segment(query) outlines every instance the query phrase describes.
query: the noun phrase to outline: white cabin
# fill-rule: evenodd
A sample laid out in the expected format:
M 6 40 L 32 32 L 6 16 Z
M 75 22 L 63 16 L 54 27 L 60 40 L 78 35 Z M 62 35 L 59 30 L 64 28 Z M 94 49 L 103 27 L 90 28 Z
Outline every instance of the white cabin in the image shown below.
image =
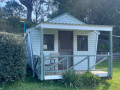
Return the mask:
M 71 67 L 75 70 L 88 70 L 88 69 L 96 64 L 96 58 L 98 39 L 99 34 L 100 36 L 100 31 L 112 31 L 112 26 L 93 25 L 88 25 L 72 16 L 66 13 L 57 17 L 47 21 L 48 22 L 41 23 L 34 27 L 27 29 L 25 34 L 25 38 L 28 54 L 28 62 L 31 68 L 34 70 L 34 61 L 33 56 L 36 55 L 44 58 L 44 62 L 42 62 L 43 60 L 41 57 L 41 61 L 42 59 L 41 63 L 44 63 L 45 67 L 46 70 L 50 71 L 61 70 L 65 70 Z M 53 69 L 47 68 L 57 63 L 58 63 L 58 65 L 55 65 Z M 85 57 L 89 55 L 90 56 L 89 59 L 89 66 L 88 63 L 88 58 Z M 64 56 L 66 56 L 66 60 L 60 61 L 61 60 L 62 60 Z M 84 59 L 87 59 L 80 63 L 79 62 Z M 93 70 L 96 68 L 94 67 L 90 69 Z M 42 78 L 42 71 L 40 77 Z M 51 60 L 51 56 L 53 55 L 53 57 Z M 43 76 L 43 79 L 45 79 L 45 76 Z M 43 33 L 43 37 L 41 36 Z M 37 68 L 39 67 L 37 64 Z M 46 74 L 44 75 L 48 75 L 50 74 Z M 43 70 L 44 69 L 39 69 L 41 70 Z M 45 30 L 40 30 L 43 29 Z M 43 57 L 46 56 L 45 58 Z

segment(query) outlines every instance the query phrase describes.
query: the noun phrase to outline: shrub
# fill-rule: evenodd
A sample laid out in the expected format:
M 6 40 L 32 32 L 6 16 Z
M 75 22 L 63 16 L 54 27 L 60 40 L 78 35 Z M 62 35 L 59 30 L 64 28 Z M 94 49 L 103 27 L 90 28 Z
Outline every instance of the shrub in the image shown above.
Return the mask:
M 91 87 L 95 87 L 99 85 L 101 81 L 101 78 L 97 76 L 96 76 L 90 72 L 86 72 L 84 73 L 80 76 L 80 80 L 83 84 L 85 86 Z
M 19 80 L 23 80 L 25 76 L 26 72 L 26 60 L 25 62 L 26 57 L 24 45 L 24 43 L 21 37 L 22 36 L 14 35 L 16 34 L 11 34 L 3 32 L 0 32 L 0 82 L 5 82 Z
M 90 72 L 86 72 L 82 74 L 76 74 L 75 71 L 69 71 L 62 74 L 63 81 L 62 79 L 61 81 L 62 85 L 69 87 L 78 87 L 76 88 L 81 87 L 85 87 L 83 86 L 87 87 L 85 86 L 90 87 L 95 87 L 99 85 L 101 81 L 101 78 L 97 76 L 96 76 Z
M 62 76 L 63 80 L 61 80 L 62 84 L 68 87 L 79 87 L 81 83 L 79 77 L 79 75 L 74 72 L 76 71 L 66 71 L 66 72 L 62 74 Z

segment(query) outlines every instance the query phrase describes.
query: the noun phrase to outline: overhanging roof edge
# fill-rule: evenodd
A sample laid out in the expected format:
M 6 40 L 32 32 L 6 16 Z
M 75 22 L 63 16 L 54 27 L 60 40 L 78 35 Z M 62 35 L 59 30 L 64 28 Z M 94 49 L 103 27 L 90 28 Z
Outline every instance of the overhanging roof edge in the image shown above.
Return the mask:
M 108 26 L 108 25 L 87 25 L 87 24 L 86 25 L 76 25 L 76 24 L 53 24 L 53 23 L 42 23 L 39 26 L 41 26 L 42 28 L 54 28 L 55 29 L 56 28 L 56 29 L 79 29 L 80 27 L 89 27 L 87 29 L 90 28 L 89 30 L 96 30 L 96 31 L 112 31 L 113 28 L 113 26 Z M 102 29 L 103 27 L 104 29 Z M 96 29 L 93 29 L 96 28 Z M 61 26 L 62 26 L 62 27 Z M 75 27 L 75 28 L 74 28 Z M 85 29 L 85 28 L 84 28 Z M 92 28 L 92 29 L 91 29 Z M 99 28 L 100 28 L 100 29 Z M 101 30 L 102 29 L 102 30 Z

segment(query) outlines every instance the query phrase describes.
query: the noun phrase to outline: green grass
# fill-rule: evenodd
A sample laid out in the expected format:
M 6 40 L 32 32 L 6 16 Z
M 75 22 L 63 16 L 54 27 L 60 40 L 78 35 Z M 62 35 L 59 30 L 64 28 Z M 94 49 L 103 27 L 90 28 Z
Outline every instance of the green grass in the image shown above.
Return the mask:
M 102 83 L 97 89 L 98 90 L 120 90 L 120 62 L 115 61 L 113 64 L 113 78 L 111 80 L 107 80 L 103 82 Z M 97 68 L 102 68 L 108 65 L 106 64 L 108 63 L 104 63 L 98 66 L 100 67 Z
M 80 89 L 81 88 L 69 88 L 61 86 L 58 81 L 44 81 L 42 82 L 37 79 L 38 78 L 33 78 L 32 75 L 31 70 L 28 70 L 27 74 L 28 73 L 24 81 L 20 81 L 12 83 L 8 83 L 3 85 L 0 85 L 0 90 L 120 90 L 120 62 L 114 62 L 113 65 L 113 78 L 109 80 L 106 80 L 102 81 L 101 85 L 100 85 L 96 88 L 90 88 L 84 87 Z M 107 67 L 107 63 L 103 63 L 98 66 L 96 67 L 99 68 L 105 68 L 106 65 Z

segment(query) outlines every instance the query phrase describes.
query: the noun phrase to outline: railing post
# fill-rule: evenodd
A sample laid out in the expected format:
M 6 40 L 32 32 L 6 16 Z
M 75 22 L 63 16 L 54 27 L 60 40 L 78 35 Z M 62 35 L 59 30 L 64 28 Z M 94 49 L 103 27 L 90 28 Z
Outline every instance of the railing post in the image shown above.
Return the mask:
M 35 64 L 34 66 L 35 60 L 35 56 L 33 56 L 33 78 L 35 75 Z
M 36 69 L 35 64 L 37 60 L 36 61 L 37 57 L 37 56 L 34 55 L 33 58 L 33 77 L 35 77 L 35 67 Z
M 41 59 L 42 58 L 38 57 L 38 79 L 41 79 L 40 75 L 41 77 Z
M 44 80 L 44 61 L 43 48 L 43 44 L 44 40 L 43 42 L 44 38 L 43 40 L 44 36 L 44 31 L 42 27 L 40 30 L 40 50 L 41 56 L 40 54 L 41 60 L 41 75 L 37 76 L 40 78 L 42 79 L 40 80 Z
M 67 56 L 67 70 L 68 72 L 69 64 L 69 60 Z
M 108 68 L 108 75 L 111 79 L 112 77 L 112 68 L 113 64 L 112 66 L 113 54 L 113 46 L 112 35 L 112 31 L 110 31 L 109 34 L 109 53 L 110 57 L 109 55 Z
M 90 69 L 90 60 L 89 57 L 91 56 L 88 56 L 88 72 Z
M 43 58 L 43 79 L 45 79 L 45 70 L 46 72 L 45 67 L 45 55 Z

